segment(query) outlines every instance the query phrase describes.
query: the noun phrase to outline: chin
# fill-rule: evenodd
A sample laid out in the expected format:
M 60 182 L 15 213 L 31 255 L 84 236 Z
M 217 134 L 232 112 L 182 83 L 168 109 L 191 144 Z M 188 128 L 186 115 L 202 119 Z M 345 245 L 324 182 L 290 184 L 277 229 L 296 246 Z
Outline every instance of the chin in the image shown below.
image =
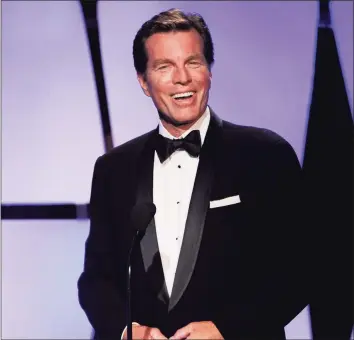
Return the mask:
M 199 119 L 199 116 L 197 115 L 192 115 L 194 116 L 188 115 L 190 116 L 177 117 L 173 119 L 181 125 L 186 125 L 191 124 L 195 122 Z
M 202 114 L 199 110 L 187 108 L 183 108 L 183 109 L 177 111 L 175 115 L 172 117 L 178 121 L 186 121 L 191 122 L 199 119 L 199 118 Z

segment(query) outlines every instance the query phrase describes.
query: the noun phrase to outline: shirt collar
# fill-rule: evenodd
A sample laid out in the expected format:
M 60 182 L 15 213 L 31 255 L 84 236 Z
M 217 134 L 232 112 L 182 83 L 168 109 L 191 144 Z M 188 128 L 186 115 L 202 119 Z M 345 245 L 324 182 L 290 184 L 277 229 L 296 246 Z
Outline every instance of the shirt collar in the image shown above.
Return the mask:
M 194 124 L 179 137 L 177 138 L 170 134 L 163 125 L 161 121 L 161 119 L 159 123 L 159 133 L 163 136 L 170 139 L 179 139 L 183 138 L 187 135 L 192 131 L 194 130 L 198 130 L 200 131 L 201 143 L 203 145 L 206 135 L 210 121 L 210 110 L 208 106 L 207 106 L 205 111 L 195 124 Z

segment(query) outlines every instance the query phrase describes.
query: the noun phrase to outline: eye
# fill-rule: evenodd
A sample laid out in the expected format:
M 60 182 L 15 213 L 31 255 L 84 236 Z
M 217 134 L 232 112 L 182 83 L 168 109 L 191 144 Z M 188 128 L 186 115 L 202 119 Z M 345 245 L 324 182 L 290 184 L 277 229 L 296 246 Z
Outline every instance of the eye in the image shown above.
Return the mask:
M 200 62 L 196 60 L 191 60 L 193 61 L 189 61 L 189 65 L 190 65 L 194 67 L 200 66 L 201 63 Z
M 163 70 L 167 68 L 169 66 L 167 64 L 163 64 L 163 65 L 158 66 L 157 70 Z

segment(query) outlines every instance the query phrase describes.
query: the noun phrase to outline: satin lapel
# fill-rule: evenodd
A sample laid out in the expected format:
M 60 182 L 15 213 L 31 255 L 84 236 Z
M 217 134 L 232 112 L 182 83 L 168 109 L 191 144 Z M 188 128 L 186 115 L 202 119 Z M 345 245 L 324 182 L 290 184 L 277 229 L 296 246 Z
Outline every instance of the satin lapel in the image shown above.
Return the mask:
M 158 243 L 154 217 L 148 226 L 144 235 L 140 243 L 140 247 L 144 265 L 145 271 L 146 272 L 153 291 L 161 301 L 167 304 L 169 299 L 167 289 L 165 282 L 162 264 L 158 246 Z M 156 132 L 154 132 L 142 152 L 138 165 L 138 178 L 136 196 L 136 203 L 153 202 L 153 176 L 154 154 L 154 140 Z
M 199 164 L 197 172 L 188 213 L 183 240 L 178 263 L 169 305 L 169 311 L 177 304 L 184 292 L 191 278 L 196 262 L 202 237 L 205 221 L 206 214 L 209 206 L 211 189 L 214 175 L 214 162 L 216 158 L 216 148 L 221 130 L 221 120 L 212 112 L 209 128 L 201 151 Z

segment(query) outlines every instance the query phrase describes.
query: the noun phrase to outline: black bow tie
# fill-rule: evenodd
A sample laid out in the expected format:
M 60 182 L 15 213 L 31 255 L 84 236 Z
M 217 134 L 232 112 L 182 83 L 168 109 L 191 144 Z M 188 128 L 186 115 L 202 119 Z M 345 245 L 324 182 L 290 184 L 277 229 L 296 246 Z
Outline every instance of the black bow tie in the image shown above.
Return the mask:
M 192 157 L 198 157 L 200 153 L 201 147 L 201 139 L 199 130 L 194 130 L 188 134 L 185 138 L 179 139 L 172 139 L 166 138 L 159 134 L 158 134 L 155 148 L 158 155 L 161 163 L 162 163 L 171 155 L 177 150 L 180 149 L 187 151 Z

